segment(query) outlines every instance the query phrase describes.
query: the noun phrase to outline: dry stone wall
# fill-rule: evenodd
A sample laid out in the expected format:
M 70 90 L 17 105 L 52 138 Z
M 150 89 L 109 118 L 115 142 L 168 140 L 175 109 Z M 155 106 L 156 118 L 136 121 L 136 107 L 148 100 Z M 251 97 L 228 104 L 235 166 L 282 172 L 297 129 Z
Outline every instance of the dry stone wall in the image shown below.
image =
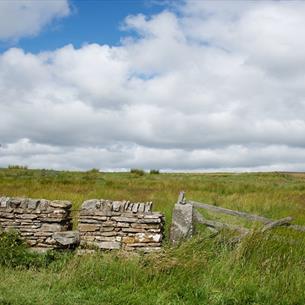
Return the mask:
M 78 231 L 70 231 L 72 227 L 71 210 L 72 204 L 68 201 L 38 199 L 10 197 L 0 197 L 0 231 L 13 229 L 19 232 L 22 238 L 26 241 L 29 246 L 39 249 L 52 249 L 76 247 L 79 243 L 84 248 L 94 246 L 94 248 L 107 249 L 141 250 L 145 252 L 160 250 L 163 236 L 164 218 L 163 214 L 156 212 L 152 212 L 152 203 L 132 203 L 128 201 L 114 201 L 99 199 L 87 200 L 82 205 L 78 221 Z
M 81 246 L 85 247 L 90 246 L 94 246 L 103 249 L 116 249 L 133 250 L 137 249 L 146 252 L 160 250 L 163 234 L 164 216 L 160 213 L 156 212 L 152 212 L 152 203 L 132 203 L 128 201 L 113 201 L 100 199 L 86 200 L 82 206 L 79 219 L 79 227 Z
M 62 243 L 57 240 L 61 237 L 61 232 L 71 229 L 72 225 L 70 214 L 70 209 L 72 205 L 69 201 L 62 201 L 56 200 L 52 201 L 41 199 L 0 197 L 0 230 L 7 230 L 14 229 L 20 233 L 21 237 L 25 239 L 29 246 L 33 247 L 54 249 L 63 247 Z

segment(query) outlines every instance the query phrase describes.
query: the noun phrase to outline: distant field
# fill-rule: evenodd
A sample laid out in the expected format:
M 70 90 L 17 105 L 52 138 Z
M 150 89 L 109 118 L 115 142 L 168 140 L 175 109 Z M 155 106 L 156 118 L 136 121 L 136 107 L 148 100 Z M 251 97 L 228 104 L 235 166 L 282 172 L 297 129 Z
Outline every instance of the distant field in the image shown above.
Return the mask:
M 0 266 L 0 304 L 46 304 L 50 305 L 103 304 L 226 304 L 278 304 L 305 305 L 305 233 L 294 232 L 283 227 L 264 235 L 256 233 L 234 249 L 226 241 L 229 233 L 225 232 L 214 238 L 210 238 L 204 228 L 198 227 L 200 232 L 197 237 L 175 249 L 171 249 L 165 242 L 165 251 L 161 254 L 147 255 L 143 257 L 127 257 L 123 254 L 100 254 L 87 257 L 77 257 L 73 255 L 63 255 L 46 267 L 32 268 L 13 268 Z M 291 215 L 294 219 L 294 223 L 305 225 L 305 174 L 301 173 L 187 174 L 149 174 L 141 175 L 129 173 L 99 173 L 95 171 L 81 172 L 63 172 L 48 170 L 2 169 L 0 173 L 0 196 L 23 196 L 37 198 L 72 200 L 74 210 L 78 210 L 82 201 L 92 198 L 139 201 L 154 201 L 154 209 L 165 213 L 168 232 L 172 209 L 177 199 L 179 191 L 184 190 L 188 199 L 211 203 L 225 207 L 254 213 L 275 219 Z M 226 220 L 233 223 L 239 223 L 235 218 L 226 216 Z M 220 215 L 205 215 L 215 219 Z M 251 226 L 250 222 L 242 225 Z

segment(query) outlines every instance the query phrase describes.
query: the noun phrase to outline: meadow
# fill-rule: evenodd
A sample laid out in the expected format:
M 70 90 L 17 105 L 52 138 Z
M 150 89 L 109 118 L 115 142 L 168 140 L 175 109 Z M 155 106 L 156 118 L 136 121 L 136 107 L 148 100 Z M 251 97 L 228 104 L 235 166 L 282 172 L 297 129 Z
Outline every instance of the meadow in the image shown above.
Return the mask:
M 84 199 L 100 198 L 119 200 L 127 199 L 133 201 L 154 201 L 154 211 L 162 211 L 166 217 L 166 238 L 164 242 L 164 250 L 160 253 L 151 254 L 127 255 L 121 252 L 106 252 L 83 256 L 78 256 L 73 253 L 52 253 L 42 257 L 26 257 L 22 244 L 10 248 L 8 242 L 0 244 L 0 305 L 17 305 L 34 304 L 45 305 L 152 304 L 164 305 L 189 304 L 235 305 L 240 304 L 305 305 L 305 233 L 293 231 L 287 228 L 278 228 L 263 234 L 259 232 L 259 224 L 253 224 L 238 220 L 230 216 L 204 215 L 213 219 L 219 219 L 253 228 L 253 233 L 236 246 L 228 242 L 232 233 L 224 231 L 214 237 L 204 227 L 198 226 L 198 234 L 191 239 L 174 248 L 168 244 L 168 234 L 172 210 L 180 191 L 185 190 L 187 199 L 204 202 L 261 215 L 274 219 L 292 216 L 295 224 L 305 225 L 305 173 L 252 173 L 232 174 L 226 173 L 204 174 L 144 174 L 139 171 L 128 173 L 101 173 L 95 170 L 84 172 L 69 172 L 49 170 L 33 170 L 18 168 L 0 169 L 0 196 L 23 196 L 35 198 L 58 199 L 71 200 L 75 215 Z

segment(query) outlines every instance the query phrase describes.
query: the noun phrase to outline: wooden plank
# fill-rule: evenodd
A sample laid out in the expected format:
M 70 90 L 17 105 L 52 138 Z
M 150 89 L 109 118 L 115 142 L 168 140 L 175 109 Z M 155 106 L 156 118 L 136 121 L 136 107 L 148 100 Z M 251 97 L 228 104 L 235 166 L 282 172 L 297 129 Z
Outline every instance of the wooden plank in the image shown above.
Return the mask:
M 221 207 L 216 206 L 204 203 L 202 203 L 194 201 L 186 201 L 191 204 L 196 208 L 202 208 L 213 212 L 226 214 L 229 215 L 241 217 L 253 221 L 261 222 L 265 224 L 267 224 L 271 222 L 273 222 L 273 220 L 262 216 L 257 215 L 244 212 L 242 212 Z
M 218 231 L 224 229 L 228 229 L 232 230 L 237 231 L 243 234 L 248 233 L 250 230 L 246 228 L 234 225 L 224 223 L 217 221 L 208 220 L 203 217 L 199 212 L 195 210 L 194 213 L 194 217 L 197 222 L 205 225 L 208 227 L 218 230 Z
M 292 217 L 288 217 L 284 218 L 271 222 L 267 224 L 262 228 L 261 232 L 264 232 L 271 229 L 276 228 L 274 227 L 285 226 L 290 225 L 293 219 Z
M 297 231 L 304 232 L 305 232 L 305 226 L 298 225 L 294 225 L 292 224 L 287 227 Z

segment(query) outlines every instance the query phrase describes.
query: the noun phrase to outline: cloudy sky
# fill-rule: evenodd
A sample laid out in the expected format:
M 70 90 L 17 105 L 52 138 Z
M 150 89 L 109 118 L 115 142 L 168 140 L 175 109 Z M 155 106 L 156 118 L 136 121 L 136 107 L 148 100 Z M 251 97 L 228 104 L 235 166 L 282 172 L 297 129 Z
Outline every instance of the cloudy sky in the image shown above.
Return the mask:
M 276 170 L 305 171 L 305 1 L 299 1 L 163 1 L 86 1 L 60 0 L 12 1 L 0 0 L 0 168 L 12 164 L 22 164 L 34 168 L 82 170 L 97 168 L 104 170 L 137 168 L 170 170 L 221 171 L 272 171 Z

